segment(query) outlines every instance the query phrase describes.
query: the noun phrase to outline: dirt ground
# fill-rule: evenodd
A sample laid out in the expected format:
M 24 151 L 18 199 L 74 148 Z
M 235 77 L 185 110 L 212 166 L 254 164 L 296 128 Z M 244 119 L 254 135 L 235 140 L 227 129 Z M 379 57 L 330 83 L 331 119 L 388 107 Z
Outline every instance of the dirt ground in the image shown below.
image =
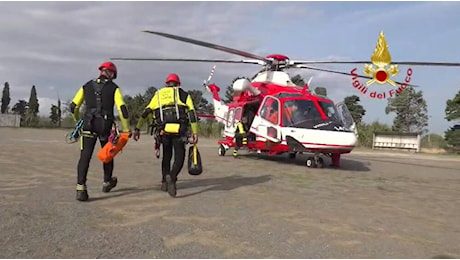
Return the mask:
M 80 145 L 64 143 L 65 130 L 49 130 L 0 128 L 0 220 L 0 258 L 413 258 L 460 257 L 460 157 L 436 155 L 400 154 L 384 152 L 358 151 L 343 156 L 341 169 L 309 169 L 304 166 L 305 154 L 292 161 L 286 155 L 274 157 L 247 155 L 235 160 L 229 153 L 224 158 L 217 155 L 216 140 L 201 139 L 199 145 L 204 165 L 204 173 L 200 176 L 189 176 L 184 166 L 179 178 L 177 199 L 159 190 L 160 162 L 153 154 L 153 138 L 144 134 L 139 142 L 130 141 L 123 152 L 116 157 L 114 174 L 119 180 L 118 186 L 109 194 L 102 193 L 102 166 L 94 153 L 88 177 L 90 201 L 80 202 L 75 200 L 76 169 Z

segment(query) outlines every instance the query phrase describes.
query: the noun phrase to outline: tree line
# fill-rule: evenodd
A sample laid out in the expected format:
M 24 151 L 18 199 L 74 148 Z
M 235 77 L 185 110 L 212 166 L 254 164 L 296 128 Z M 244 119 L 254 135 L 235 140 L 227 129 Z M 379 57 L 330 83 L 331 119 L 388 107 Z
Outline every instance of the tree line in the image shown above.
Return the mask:
M 375 121 L 367 124 L 362 120 L 366 113 L 366 109 L 361 105 L 359 96 L 355 95 L 347 96 L 343 100 L 357 125 L 360 145 L 368 147 L 372 146 L 373 132 L 400 132 L 404 133 L 415 132 L 426 134 L 426 128 L 428 124 L 428 114 L 426 102 L 421 91 L 416 91 L 412 88 L 408 88 L 389 100 L 385 109 L 386 114 L 395 113 L 392 126 Z M 10 94 L 10 85 L 5 81 L 2 94 L 1 105 L 1 114 L 11 113 L 21 115 L 21 126 L 28 127 L 73 127 L 74 122 L 69 112 L 70 100 L 62 103 L 59 98 L 56 104 L 52 104 L 49 117 L 43 118 L 38 117 L 39 109 L 36 87 L 32 86 L 28 102 L 23 99 L 19 100 L 10 108 L 11 101 Z M 158 89 L 152 85 L 144 91 L 133 96 L 129 95 L 124 95 L 125 102 L 130 112 L 131 116 L 129 121 L 132 126 L 136 124 L 144 109 Z M 422 144 L 429 146 L 434 142 L 442 148 L 446 146 L 460 148 L 460 124 L 446 130 L 444 138 L 436 134 L 425 135 L 422 140 Z M 197 114 L 213 115 L 213 105 L 204 97 L 201 89 L 188 91 L 192 97 Z M 445 114 L 445 119 L 450 122 L 460 119 L 460 90 L 455 97 L 446 101 Z M 223 126 L 211 120 L 200 120 L 199 125 L 204 136 L 220 137 Z M 228 104 L 233 100 L 234 92 L 230 83 L 224 92 L 223 102 Z M 297 86 L 304 86 L 306 81 L 299 75 L 295 75 L 291 79 Z M 327 89 L 323 87 L 317 87 L 312 91 L 318 95 L 327 96 Z M 244 77 L 236 77 L 233 81 Z
M 12 113 L 15 114 L 20 115 L 20 126 L 37 127 L 40 119 L 38 115 L 39 111 L 39 103 L 36 88 L 34 84 L 32 87 L 30 93 L 29 100 L 21 99 L 19 100 L 10 108 L 11 99 L 10 94 L 10 86 L 8 82 L 4 82 L 4 87 L 2 92 L 1 107 L 1 113 L 4 114 Z M 58 105 L 53 105 L 51 108 L 52 112 L 53 112 L 49 119 L 56 124 L 60 125 L 60 100 L 58 100 Z

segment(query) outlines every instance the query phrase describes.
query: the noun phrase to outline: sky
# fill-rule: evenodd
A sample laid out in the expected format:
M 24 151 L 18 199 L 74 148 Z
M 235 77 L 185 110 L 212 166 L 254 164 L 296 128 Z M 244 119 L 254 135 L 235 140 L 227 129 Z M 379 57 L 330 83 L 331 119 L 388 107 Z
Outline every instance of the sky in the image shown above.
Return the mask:
M 230 47 L 263 56 L 279 53 L 296 60 L 369 60 L 375 48 L 380 31 L 384 32 L 393 61 L 431 61 L 460 62 L 460 16 L 460 2 L 207 2 L 0 2 L 0 61 L 0 84 L 9 83 L 12 101 L 10 107 L 20 99 L 29 100 L 31 86 L 36 85 L 40 106 L 40 114 L 49 115 L 51 104 L 56 103 L 58 94 L 63 101 L 72 99 L 79 87 L 98 75 L 98 66 L 112 57 L 203 58 L 245 59 L 236 55 L 140 32 L 146 30 L 162 31 Z M 168 73 L 178 73 L 186 90 L 198 89 L 203 90 L 202 83 L 208 76 L 214 63 L 151 62 L 139 61 L 114 61 L 118 69 L 117 83 L 124 94 L 133 95 L 144 92 L 148 86 L 161 87 Z M 420 86 L 428 105 L 430 132 L 440 134 L 453 124 L 444 119 L 446 101 L 454 97 L 460 89 L 460 67 L 432 67 L 412 66 L 413 74 L 410 82 Z M 365 122 L 378 121 L 391 124 L 395 114 L 385 115 L 386 100 L 378 100 L 359 93 L 352 85 L 351 77 L 302 69 L 301 74 L 307 81 L 312 75 L 311 89 L 318 86 L 327 87 L 328 95 L 335 101 L 341 101 L 345 96 L 359 95 L 366 110 Z M 217 64 L 212 81 L 224 90 L 237 75 L 250 77 L 260 69 L 257 65 L 241 64 Z M 356 67 L 359 73 L 363 75 L 363 65 L 324 65 L 320 67 L 349 72 Z M 369 91 L 387 92 L 392 86 L 373 84 Z M 401 73 L 394 79 L 402 81 L 408 66 L 400 66 Z

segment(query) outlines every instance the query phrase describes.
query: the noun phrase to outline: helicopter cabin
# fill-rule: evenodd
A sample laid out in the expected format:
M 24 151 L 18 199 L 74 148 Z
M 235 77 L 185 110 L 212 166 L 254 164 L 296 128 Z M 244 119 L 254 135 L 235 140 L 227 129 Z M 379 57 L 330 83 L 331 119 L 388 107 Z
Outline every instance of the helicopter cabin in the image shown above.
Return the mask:
M 288 91 L 276 85 L 266 84 L 258 86 L 261 94 L 256 96 L 252 95 L 248 95 L 243 92 L 235 98 L 235 102 L 229 104 L 229 108 L 227 116 L 227 129 L 234 132 L 236 129 L 236 124 L 243 116 L 247 116 L 249 125 L 252 125 L 256 113 L 263 119 L 274 125 L 285 127 L 291 127 L 323 130 L 333 130 L 325 126 L 322 128 L 317 126 L 326 121 L 333 121 L 342 123 L 345 119 L 347 126 L 351 126 L 353 122 L 351 117 L 347 117 L 347 111 L 340 111 L 332 101 L 326 98 L 305 93 L 300 90 L 291 89 Z M 342 112 L 342 115 L 338 114 Z

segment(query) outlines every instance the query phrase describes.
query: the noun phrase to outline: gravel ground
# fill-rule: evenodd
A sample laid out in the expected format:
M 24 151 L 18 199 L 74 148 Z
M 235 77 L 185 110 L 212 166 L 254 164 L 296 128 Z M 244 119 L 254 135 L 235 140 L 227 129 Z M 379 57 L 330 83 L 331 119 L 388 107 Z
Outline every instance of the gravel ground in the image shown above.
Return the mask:
M 116 157 L 114 175 L 119 178 L 118 186 L 109 194 L 101 193 L 102 166 L 94 154 L 88 177 L 90 202 L 75 201 L 76 166 L 79 154 L 79 145 L 64 143 L 64 130 L 50 130 L 0 128 L 0 199 L 1 258 L 411 258 L 460 257 L 460 161 L 458 157 L 364 151 L 357 151 L 343 157 L 341 169 L 309 169 L 303 166 L 306 156 L 291 160 L 284 156 L 271 157 L 243 155 L 238 159 L 217 156 L 216 140 L 201 139 L 199 146 L 204 165 L 204 173 L 200 176 L 190 176 L 184 168 L 179 177 L 177 199 L 159 191 L 160 161 L 153 156 L 153 138 L 144 134 L 139 142 L 130 141 L 123 152 Z

